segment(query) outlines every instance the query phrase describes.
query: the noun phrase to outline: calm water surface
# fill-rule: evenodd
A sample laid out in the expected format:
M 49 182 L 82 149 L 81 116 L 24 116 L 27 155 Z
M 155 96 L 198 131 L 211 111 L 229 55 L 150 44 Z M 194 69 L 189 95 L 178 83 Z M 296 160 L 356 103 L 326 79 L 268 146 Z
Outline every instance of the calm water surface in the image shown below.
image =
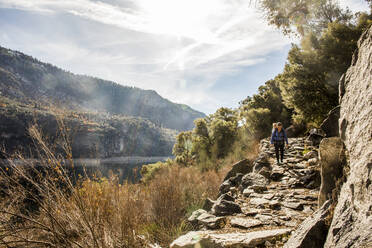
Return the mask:
M 159 161 L 164 161 L 170 157 L 114 157 L 116 158 L 98 159 L 74 159 L 74 166 L 75 167 L 74 174 L 76 175 L 81 174 L 82 176 L 85 172 L 88 176 L 99 175 L 97 176 L 109 177 L 112 175 L 118 176 L 120 183 L 127 179 L 132 182 L 137 182 L 140 178 L 140 170 L 142 166 L 148 164 L 155 163 Z
M 127 179 L 132 182 L 138 182 L 140 178 L 140 170 L 143 164 L 144 165 L 166 160 L 170 157 L 112 157 L 114 158 L 96 159 L 74 159 L 74 165 L 73 169 L 67 162 L 66 167 L 69 171 L 70 176 L 72 177 L 73 181 L 80 176 L 86 175 L 91 178 L 95 176 L 102 177 L 109 177 L 112 175 L 116 175 L 121 183 Z M 37 163 L 39 160 L 29 159 L 25 161 L 13 160 L 14 163 L 18 165 L 24 165 L 30 163 Z M 0 163 L 1 166 L 6 166 L 6 160 L 2 160 Z

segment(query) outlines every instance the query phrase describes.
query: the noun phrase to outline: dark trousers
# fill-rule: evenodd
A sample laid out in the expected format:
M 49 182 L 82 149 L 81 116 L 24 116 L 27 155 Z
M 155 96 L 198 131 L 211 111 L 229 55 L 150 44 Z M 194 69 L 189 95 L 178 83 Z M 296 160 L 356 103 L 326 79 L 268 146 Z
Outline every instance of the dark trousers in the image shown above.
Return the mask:
M 284 143 L 276 143 L 274 144 L 275 148 L 276 158 L 279 163 L 279 154 L 280 156 L 280 160 L 283 161 L 284 155 Z

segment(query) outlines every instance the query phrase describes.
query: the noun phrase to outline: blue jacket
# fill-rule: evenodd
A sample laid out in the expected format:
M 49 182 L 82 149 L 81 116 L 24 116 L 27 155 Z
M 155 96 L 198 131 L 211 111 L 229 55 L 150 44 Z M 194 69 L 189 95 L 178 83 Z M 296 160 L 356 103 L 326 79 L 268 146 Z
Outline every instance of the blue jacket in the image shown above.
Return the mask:
M 286 144 L 288 144 L 288 139 L 286 133 L 284 129 L 281 129 L 281 130 L 279 133 L 277 129 L 276 129 L 272 132 L 271 139 L 271 144 L 273 144 L 278 141 L 282 141 L 284 143 L 285 140 Z

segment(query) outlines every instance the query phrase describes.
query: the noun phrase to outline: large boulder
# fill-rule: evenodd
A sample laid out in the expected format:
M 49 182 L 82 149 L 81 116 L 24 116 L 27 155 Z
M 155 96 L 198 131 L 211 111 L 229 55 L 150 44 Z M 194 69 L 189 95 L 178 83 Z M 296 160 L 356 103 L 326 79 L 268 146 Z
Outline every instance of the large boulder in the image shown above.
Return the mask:
M 216 217 L 216 216 L 209 213 L 203 209 L 199 209 L 195 211 L 194 211 L 188 219 L 189 223 L 191 223 L 193 227 L 197 229 L 200 228 L 205 227 L 208 229 L 217 229 L 222 227 L 225 225 L 226 219 L 223 217 Z
M 252 173 L 254 172 L 246 174 L 242 179 L 241 186 L 241 191 L 244 191 L 244 189 L 249 188 L 250 188 L 256 191 L 262 191 L 266 190 L 267 185 L 269 184 L 269 180 L 262 175 L 257 173 Z
M 319 148 L 321 169 L 321 185 L 318 200 L 318 206 L 322 206 L 326 200 L 331 199 L 332 190 L 336 187 L 336 183 L 343 175 L 343 168 L 346 163 L 346 158 L 343 141 L 337 137 L 330 138 L 326 138 L 321 141 Z
M 259 226 L 263 224 L 262 222 L 256 219 L 250 218 L 235 217 L 231 219 L 230 224 L 231 226 L 240 228 L 247 229 Z
M 231 182 L 230 180 L 226 180 L 220 185 L 219 190 L 219 195 L 223 194 L 228 193 L 230 189 L 232 186 Z
M 212 231 L 193 231 L 181 236 L 171 243 L 170 248 L 193 248 L 197 247 L 210 248 L 218 248 L 229 247 L 233 248 L 244 247 L 260 247 L 266 243 L 264 242 L 274 242 L 274 243 L 287 235 L 291 232 L 291 229 L 285 228 L 281 229 L 265 230 L 260 231 L 248 232 L 240 232 L 220 233 Z
M 325 221 L 327 216 L 328 216 L 331 203 L 329 199 L 324 205 L 305 220 L 301 224 L 292 234 L 288 241 L 285 243 L 284 248 L 318 248 L 323 247 L 325 241 L 327 236 L 328 228 Z
M 203 205 L 202 209 L 207 210 L 205 211 L 210 211 L 215 202 L 209 198 L 206 198 Z
M 252 170 L 253 166 L 251 161 L 247 159 L 244 159 L 234 164 L 231 169 L 227 174 L 224 179 L 224 181 L 236 176 L 237 173 L 246 174 L 252 172 Z
M 219 191 L 219 195 L 229 192 L 231 187 L 238 187 L 240 185 L 243 175 L 242 173 L 237 173 L 232 177 L 231 177 L 223 182 L 220 186 Z
M 179 237 L 170 244 L 170 248 L 194 248 L 198 246 L 199 243 L 200 245 L 200 241 L 206 234 L 207 236 L 208 231 L 191 231 L 186 234 Z
M 309 131 L 309 134 L 306 140 L 307 142 L 313 146 L 318 146 L 320 143 L 322 139 L 326 137 L 326 133 L 322 130 L 320 129 L 314 128 Z
M 207 211 L 203 209 L 197 209 L 199 210 L 195 210 L 188 219 L 189 222 L 195 227 L 199 226 L 198 225 L 198 220 L 197 218 L 201 215 L 205 213 L 207 213 Z
M 342 248 L 347 247 L 351 248 L 355 247 L 371 247 L 372 243 L 372 143 L 371 135 L 372 131 L 372 32 L 372 26 L 361 37 L 358 43 L 358 48 L 353 57 L 351 65 L 340 82 L 341 105 L 339 125 L 340 131 L 340 135 L 344 142 L 349 155 L 349 162 L 350 172 L 345 183 L 342 186 L 326 242 L 324 248 L 337 247 Z
M 226 221 L 226 218 L 224 217 L 217 217 L 214 215 L 207 213 L 203 213 L 197 217 L 197 220 L 199 225 L 207 228 L 208 229 L 217 229 L 221 228 L 225 225 Z
M 221 200 L 219 201 L 217 201 L 212 208 L 212 213 L 217 216 L 224 216 L 231 215 L 236 213 L 240 213 L 242 212 L 240 206 L 236 203 L 231 201 Z
M 222 194 L 216 201 L 212 207 L 212 211 L 211 209 L 212 214 L 216 215 L 217 216 L 222 216 L 231 215 L 236 213 L 240 213 L 242 212 L 240 206 L 236 203 L 234 201 L 235 199 L 228 194 Z
M 321 128 L 325 133 L 327 138 L 328 137 L 338 137 L 339 135 L 339 128 L 338 121 L 340 117 L 340 106 L 338 106 L 330 110 L 330 111 L 325 119 L 320 126 L 320 130 Z
M 271 166 L 269 159 L 270 158 L 268 153 L 262 152 L 264 153 L 260 153 L 258 157 L 253 163 L 253 169 L 252 171 L 256 173 L 260 171 L 261 169 L 265 167 L 270 168 Z

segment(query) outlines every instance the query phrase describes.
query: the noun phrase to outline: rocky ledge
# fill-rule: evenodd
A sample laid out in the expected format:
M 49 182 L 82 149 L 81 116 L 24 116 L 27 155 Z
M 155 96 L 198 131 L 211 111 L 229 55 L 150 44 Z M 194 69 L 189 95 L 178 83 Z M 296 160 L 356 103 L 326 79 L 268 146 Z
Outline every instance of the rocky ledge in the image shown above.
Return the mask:
M 276 164 L 274 148 L 270 146 L 268 138 L 260 142 L 260 152 L 258 157 L 253 163 L 245 160 L 239 162 L 234 165 L 221 185 L 218 200 L 207 199 L 203 209 L 196 210 L 189 218 L 189 222 L 194 226 L 195 230 L 180 237 L 171 244 L 171 248 L 202 247 L 282 247 L 287 240 L 293 230 L 297 228 L 303 221 L 317 209 L 320 180 L 320 167 L 318 159 L 318 148 L 311 145 L 312 141 L 302 138 L 289 138 L 290 145 L 285 154 L 285 158 L 282 164 Z

